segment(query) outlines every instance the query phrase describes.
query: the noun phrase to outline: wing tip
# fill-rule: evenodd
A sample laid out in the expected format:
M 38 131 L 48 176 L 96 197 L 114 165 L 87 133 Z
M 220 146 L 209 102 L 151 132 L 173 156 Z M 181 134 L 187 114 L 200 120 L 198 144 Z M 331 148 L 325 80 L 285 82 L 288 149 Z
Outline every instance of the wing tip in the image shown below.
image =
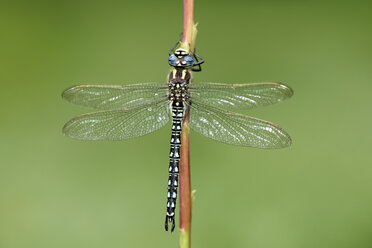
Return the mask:
M 62 128 L 62 134 L 67 137 L 77 140 L 98 140 L 87 135 L 77 135 L 74 133 L 74 129 L 76 122 L 76 120 L 80 119 L 80 118 L 85 116 L 88 114 L 84 114 L 75 117 L 67 122 L 66 123 Z
M 67 101 L 69 102 L 72 100 L 68 98 L 70 97 L 69 96 L 73 95 L 70 93 L 73 93 L 79 85 L 76 85 L 65 89 L 62 93 L 61 95 L 62 99 Z
M 284 91 L 287 98 L 289 98 L 293 96 L 294 94 L 294 92 L 292 88 L 283 83 L 277 82 L 278 86 Z

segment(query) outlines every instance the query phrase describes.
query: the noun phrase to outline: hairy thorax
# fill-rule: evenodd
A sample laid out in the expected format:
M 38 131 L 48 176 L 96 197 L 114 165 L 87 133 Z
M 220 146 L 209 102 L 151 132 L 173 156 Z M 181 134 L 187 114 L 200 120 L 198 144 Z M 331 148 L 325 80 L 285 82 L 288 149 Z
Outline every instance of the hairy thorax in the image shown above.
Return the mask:
M 170 72 L 169 77 L 168 86 L 169 88 L 168 93 L 168 97 L 170 101 L 188 103 L 190 98 L 189 87 L 190 80 L 191 76 L 189 71 L 188 69 L 180 68 L 175 68 Z

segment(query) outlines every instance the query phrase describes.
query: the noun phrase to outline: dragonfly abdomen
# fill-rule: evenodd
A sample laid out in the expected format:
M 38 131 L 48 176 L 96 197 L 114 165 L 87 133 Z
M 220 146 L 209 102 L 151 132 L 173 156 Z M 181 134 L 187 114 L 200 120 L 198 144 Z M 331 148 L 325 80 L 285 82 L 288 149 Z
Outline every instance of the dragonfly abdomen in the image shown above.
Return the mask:
M 178 184 L 179 168 L 181 142 L 182 121 L 184 110 L 182 101 L 175 100 L 172 105 L 172 132 L 170 144 L 171 145 L 170 152 L 169 176 L 168 181 L 167 204 L 167 211 L 165 223 L 165 230 L 168 231 L 168 224 L 172 223 L 171 231 L 173 232 L 175 227 L 175 211 L 176 205 Z

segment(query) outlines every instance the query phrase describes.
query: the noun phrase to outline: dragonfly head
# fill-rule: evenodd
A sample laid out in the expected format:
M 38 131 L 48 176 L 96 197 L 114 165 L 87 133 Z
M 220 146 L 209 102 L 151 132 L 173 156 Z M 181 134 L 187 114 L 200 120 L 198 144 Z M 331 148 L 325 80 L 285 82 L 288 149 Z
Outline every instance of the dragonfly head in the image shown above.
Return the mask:
M 188 54 L 187 50 L 183 49 L 176 49 L 174 53 L 170 55 L 168 61 L 169 65 L 173 66 L 174 67 L 181 67 L 186 68 L 191 67 L 193 66 L 195 62 L 193 57 L 192 56 Z

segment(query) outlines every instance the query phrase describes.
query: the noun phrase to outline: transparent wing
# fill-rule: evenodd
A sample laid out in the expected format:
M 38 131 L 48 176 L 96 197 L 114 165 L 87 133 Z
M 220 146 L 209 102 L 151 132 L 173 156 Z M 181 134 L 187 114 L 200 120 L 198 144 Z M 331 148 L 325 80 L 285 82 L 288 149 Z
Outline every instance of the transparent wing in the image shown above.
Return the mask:
M 283 148 L 289 146 L 291 143 L 291 138 L 285 131 L 275 124 L 262 120 L 239 114 L 228 112 L 221 109 L 203 104 L 192 102 L 190 109 L 190 125 L 193 130 L 207 137 L 224 143 L 241 146 L 247 146 L 261 148 Z
M 125 107 L 132 107 L 137 105 L 148 104 L 160 101 L 166 98 L 168 88 L 166 84 L 156 83 L 142 83 L 144 84 L 120 85 L 80 85 L 72 87 L 64 91 L 62 95 L 63 99 L 72 103 L 83 106 L 101 110 L 113 109 Z
M 228 109 L 247 109 L 274 104 L 282 101 L 292 96 L 293 92 L 290 88 L 281 83 L 269 82 L 264 82 L 262 83 L 238 84 L 201 83 L 193 83 L 190 88 L 192 99 L 196 101 L 210 105 Z
M 143 105 L 129 109 L 119 109 L 86 114 L 76 117 L 65 124 L 63 128 L 63 132 L 65 135 L 75 139 L 84 140 L 124 140 L 145 135 L 159 129 L 167 123 L 169 119 L 169 108 L 168 101 L 164 101 L 150 105 Z

